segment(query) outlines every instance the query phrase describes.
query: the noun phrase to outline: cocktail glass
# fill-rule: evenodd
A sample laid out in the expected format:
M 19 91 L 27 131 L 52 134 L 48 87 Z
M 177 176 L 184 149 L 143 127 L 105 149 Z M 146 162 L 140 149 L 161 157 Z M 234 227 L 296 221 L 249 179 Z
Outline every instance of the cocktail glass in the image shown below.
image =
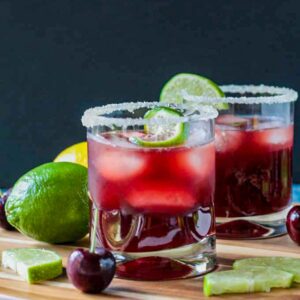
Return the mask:
M 215 246 L 215 220 L 213 200 L 215 187 L 215 167 L 214 122 L 217 112 L 213 107 L 205 106 L 193 110 L 189 107 L 181 106 L 169 106 L 180 112 L 181 116 L 151 118 L 147 119 L 143 117 L 147 111 L 157 108 L 160 103 L 133 103 L 113 104 L 87 110 L 82 118 L 83 124 L 88 128 L 89 192 L 93 211 L 91 225 L 96 222 L 97 232 L 96 246 L 101 246 L 113 252 L 117 261 L 117 276 L 127 278 L 142 280 L 159 280 L 192 277 L 205 273 L 213 269 L 216 261 Z M 164 141 L 173 129 L 185 125 L 186 140 L 182 144 L 157 147 L 160 141 Z M 151 146 L 142 146 L 136 143 L 136 138 L 159 142 Z M 154 129 L 154 134 L 145 134 L 145 127 Z
M 265 86 L 247 86 L 230 85 L 221 87 L 225 94 L 226 98 L 205 98 L 184 94 L 185 101 L 197 103 L 228 103 L 228 108 L 221 111 L 216 121 L 215 141 L 216 147 L 216 184 L 215 205 L 217 221 L 217 236 L 223 238 L 234 238 L 241 239 L 262 238 L 286 234 L 285 219 L 291 203 L 292 171 L 292 163 L 294 102 L 297 98 L 297 93 L 291 89 Z

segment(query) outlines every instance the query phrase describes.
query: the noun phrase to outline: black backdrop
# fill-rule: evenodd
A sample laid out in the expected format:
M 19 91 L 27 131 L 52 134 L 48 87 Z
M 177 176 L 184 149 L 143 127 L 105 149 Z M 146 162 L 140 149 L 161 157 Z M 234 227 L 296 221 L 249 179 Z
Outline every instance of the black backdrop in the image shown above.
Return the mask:
M 0 186 L 9 186 L 23 173 L 36 165 L 52 160 L 61 149 L 85 138 L 85 131 L 80 122 L 81 115 L 86 108 L 112 101 L 157 99 L 162 85 L 169 77 L 178 72 L 196 72 L 211 78 L 219 83 L 261 83 L 288 86 L 300 91 L 300 33 L 300 0 L 212 0 L 208 1 L 200 0 L 179 1 L 173 0 L 41 0 L 0 0 L 0 168 Z M 296 181 L 300 181 L 300 164 L 297 157 L 300 150 L 300 139 L 296 140 L 294 173 Z M 296 135 L 300 134 L 300 124 L 297 119 L 300 113 L 298 104 L 296 111 Z

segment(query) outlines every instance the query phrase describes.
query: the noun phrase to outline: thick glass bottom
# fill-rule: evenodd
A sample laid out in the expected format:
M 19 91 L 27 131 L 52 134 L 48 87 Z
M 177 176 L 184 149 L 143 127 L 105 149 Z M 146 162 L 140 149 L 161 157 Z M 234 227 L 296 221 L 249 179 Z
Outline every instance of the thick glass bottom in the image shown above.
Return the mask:
M 180 216 L 153 214 L 138 214 L 130 215 L 124 214 L 121 210 L 105 211 L 100 211 L 97 219 L 96 234 L 96 246 L 105 248 L 114 253 L 117 263 L 117 270 L 116 275 L 122 278 L 138 280 L 167 280 L 193 277 L 204 274 L 214 269 L 216 262 L 216 258 L 215 245 L 216 241 L 215 232 L 215 221 L 213 207 L 206 207 L 198 209 L 192 213 Z M 91 228 L 93 227 L 94 217 L 91 220 Z M 90 215 L 94 216 L 94 212 Z
M 216 265 L 216 257 L 215 246 L 216 240 L 215 235 L 204 237 L 200 242 L 172 249 L 158 251 L 144 252 L 113 252 L 117 261 L 117 277 L 135 280 L 166 280 L 188 278 L 202 275 L 214 269 Z
M 279 236 L 287 233 L 286 226 L 286 218 L 287 214 L 291 207 L 291 205 L 285 209 L 279 212 L 271 214 L 256 216 L 249 217 L 227 218 L 216 217 L 217 224 L 216 229 L 217 233 L 217 237 L 223 239 L 258 239 L 269 238 Z

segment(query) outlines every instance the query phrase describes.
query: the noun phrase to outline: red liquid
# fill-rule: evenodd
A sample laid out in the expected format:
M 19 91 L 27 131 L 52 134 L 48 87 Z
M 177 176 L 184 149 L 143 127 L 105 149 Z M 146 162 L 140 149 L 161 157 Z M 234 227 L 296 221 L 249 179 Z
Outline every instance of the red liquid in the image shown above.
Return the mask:
M 217 234 L 218 238 L 229 238 L 234 239 L 255 238 L 260 238 L 266 235 L 270 232 L 270 229 L 269 229 L 265 227 L 246 220 L 235 220 L 233 221 L 232 221 L 217 225 Z
M 215 166 L 215 148 L 213 143 L 199 146 L 156 149 L 142 148 L 131 145 L 128 141 L 128 131 L 126 135 L 119 133 L 106 133 L 100 141 L 89 137 L 89 190 L 93 202 L 100 210 L 98 232 L 97 231 L 98 244 L 110 250 L 125 252 L 145 252 L 172 249 L 199 242 L 205 237 L 215 234 L 214 210 L 213 205 Z M 141 279 L 166 279 L 186 275 L 189 271 L 186 266 L 166 258 L 148 257 L 132 261 L 119 266 L 117 272 L 119 276 Z M 109 145 L 110 141 L 118 146 Z
M 216 159 L 216 188 L 215 205 L 217 217 L 237 217 L 254 216 L 274 213 L 282 210 L 288 206 L 290 202 L 292 178 L 292 157 L 293 135 L 293 125 L 285 125 L 273 119 L 244 118 L 239 118 L 232 116 L 227 115 L 219 117 L 217 121 L 216 138 L 216 148 L 217 152 Z

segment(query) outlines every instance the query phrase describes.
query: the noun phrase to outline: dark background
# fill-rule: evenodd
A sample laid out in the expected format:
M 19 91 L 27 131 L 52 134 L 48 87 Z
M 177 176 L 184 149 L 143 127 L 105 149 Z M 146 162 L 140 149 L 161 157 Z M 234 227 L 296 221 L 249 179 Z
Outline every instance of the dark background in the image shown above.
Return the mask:
M 85 131 L 80 122 L 81 115 L 86 108 L 109 102 L 128 100 L 156 100 L 164 82 L 177 72 L 195 72 L 211 78 L 219 83 L 263 83 L 291 87 L 300 91 L 300 0 L 294 0 L 234 0 L 187 1 L 155 0 L 116 0 L 95 1 L 73 0 L 10 1 L 0 0 L 0 157 L 0 187 L 10 186 L 20 175 L 39 164 L 50 161 L 65 147 L 85 139 Z M 300 148 L 300 139 L 295 140 L 295 180 L 300 182 L 300 164 L 298 159 Z M 297 119 L 300 114 L 299 104 L 296 108 L 296 136 L 300 133 L 300 123 Z

